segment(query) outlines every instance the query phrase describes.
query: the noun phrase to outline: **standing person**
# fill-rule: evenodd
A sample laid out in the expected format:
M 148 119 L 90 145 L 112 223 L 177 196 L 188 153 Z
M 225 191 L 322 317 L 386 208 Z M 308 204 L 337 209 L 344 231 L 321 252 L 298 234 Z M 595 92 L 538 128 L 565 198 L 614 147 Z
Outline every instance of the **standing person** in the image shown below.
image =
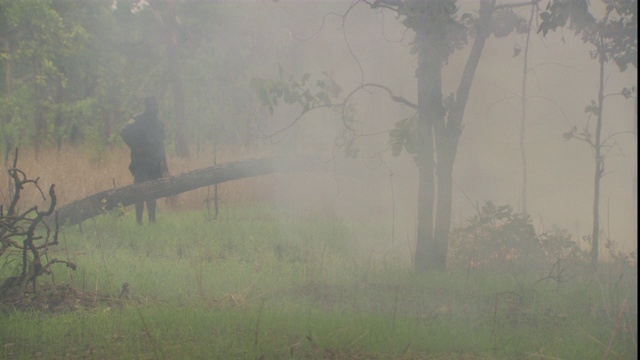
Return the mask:
M 159 105 L 154 97 L 149 97 L 144 100 L 145 111 L 135 116 L 125 125 L 121 131 L 121 136 L 131 150 L 131 161 L 129 169 L 134 178 L 134 184 L 136 184 L 160 178 L 168 174 L 168 170 L 164 145 L 164 140 L 165 136 L 163 123 L 158 118 Z M 156 221 L 156 199 L 146 199 L 148 215 L 148 219 L 151 224 Z M 142 219 L 144 208 L 144 200 L 135 203 L 136 219 L 138 224 L 142 224 Z

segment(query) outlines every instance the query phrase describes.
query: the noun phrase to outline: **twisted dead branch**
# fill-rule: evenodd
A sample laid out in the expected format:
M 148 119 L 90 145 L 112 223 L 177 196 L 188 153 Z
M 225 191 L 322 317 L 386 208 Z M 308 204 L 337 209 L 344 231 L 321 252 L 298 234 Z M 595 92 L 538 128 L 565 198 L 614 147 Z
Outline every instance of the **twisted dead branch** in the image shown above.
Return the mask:
M 49 206 L 44 210 L 40 210 L 38 206 L 33 206 L 21 212 L 19 208 L 19 201 L 22 193 L 27 185 L 35 187 L 46 201 L 45 195 L 38 183 L 39 178 L 31 179 L 21 170 L 17 167 L 18 157 L 18 150 L 16 149 L 12 165 L 7 171 L 13 186 L 13 195 L 6 211 L 0 204 L 0 259 L 18 255 L 20 260 L 19 275 L 7 277 L 0 286 L 0 300 L 13 293 L 12 290 L 19 289 L 23 292 L 26 285 L 31 282 L 33 294 L 37 291 L 37 278 L 42 275 L 51 273 L 51 266 L 56 263 L 62 263 L 75 270 L 76 265 L 68 261 L 56 259 L 43 260 L 43 256 L 49 247 L 58 245 L 58 223 L 57 212 L 54 217 L 54 224 L 53 229 L 44 219 L 53 215 L 57 202 L 55 191 L 55 185 L 51 185 L 48 192 L 49 198 Z

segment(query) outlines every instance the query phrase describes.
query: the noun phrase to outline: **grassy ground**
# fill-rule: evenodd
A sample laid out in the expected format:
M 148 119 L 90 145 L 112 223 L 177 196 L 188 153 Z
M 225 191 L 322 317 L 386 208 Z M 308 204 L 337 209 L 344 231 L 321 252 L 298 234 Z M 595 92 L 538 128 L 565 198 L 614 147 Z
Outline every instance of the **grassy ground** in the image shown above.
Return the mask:
M 0 312 L 0 359 L 112 359 L 123 358 L 148 359 L 279 359 L 284 358 L 377 359 L 637 359 L 637 268 L 607 263 L 597 275 L 568 265 L 563 282 L 539 281 L 551 266 L 527 272 L 508 267 L 472 272 L 457 268 L 445 273 L 416 277 L 406 256 L 382 255 L 363 250 L 363 245 L 377 246 L 390 240 L 391 219 L 383 217 L 365 217 L 355 221 L 343 221 L 326 211 L 307 212 L 268 204 L 258 199 L 259 185 L 242 190 L 242 184 L 228 188 L 227 201 L 237 190 L 238 198 L 223 205 L 217 220 L 202 204 L 202 199 L 183 201 L 177 210 L 161 206 L 157 225 L 136 226 L 131 208 L 115 211 L 61 231 L 60 245 L 49 250 L 47 258 L 69 260 L 79 265 L 75 272 L 59 264 L 51 275 L 39 280 L 40 296 L 23 300 L 20 311 L 5 303 Z M 0 279 L 15 273 L 18 253 L 0 258 Z M 93 178 L 96 189 L 86 189 L 89 195 L 111 181 L 106 176 Z M 32 162 L 28 174 L 37 175 L 40 162 Z M 69 201 L 74 196 L 70 190 L 62 196 Z M 126 172 L 114 174 L 126 181 Z
M 373 224 L 345 224 L 320 218 L 304 218 L 267 206 L 224 208 L 218 220 L 207 220 L 205 211 L 163 213 L 155 226 L 136 226 L 130 212 L 109 214 L 64 231 L 61 245 L 47 255 L 78 263 L 76 272 L 60 267 L 40 285 L 68 284 L 71 288 L 60 286 L 33 310 L 11 311 L 5 307 L 0 330 L 0 358 L 8 358 L 332 358 L 355 358 L 500 359 L 533 358 L 588 359 L 596 358 L 629 359 L 636 358 L 637 319 L 635 271 L 611 281 L 607 275 L 578 275 L 561 285 L 553 281 L 534 283 L 540 276 L 510 275 L 505 271 L 468 273 L 454 272 L 417 278 L 403 261 L 386 258 L 361 258 L 348 246 L 349 235 L 357 226 L 367 227 Z

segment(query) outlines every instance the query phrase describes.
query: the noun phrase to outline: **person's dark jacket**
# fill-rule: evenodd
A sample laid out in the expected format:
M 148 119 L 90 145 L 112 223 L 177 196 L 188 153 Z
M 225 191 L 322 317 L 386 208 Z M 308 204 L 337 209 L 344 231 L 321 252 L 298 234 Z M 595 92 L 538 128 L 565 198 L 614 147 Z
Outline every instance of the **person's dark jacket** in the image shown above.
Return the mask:
M 160 122 L 155 113 L 146 111 L 131 119 L 122 129 L 121 134 L 124 141 L 131 150 L 131 161 L 129 169 L 134 177 L 157 178 L 161 177 L 168 172 L 166 156 L 164 149 L 164 125 Z

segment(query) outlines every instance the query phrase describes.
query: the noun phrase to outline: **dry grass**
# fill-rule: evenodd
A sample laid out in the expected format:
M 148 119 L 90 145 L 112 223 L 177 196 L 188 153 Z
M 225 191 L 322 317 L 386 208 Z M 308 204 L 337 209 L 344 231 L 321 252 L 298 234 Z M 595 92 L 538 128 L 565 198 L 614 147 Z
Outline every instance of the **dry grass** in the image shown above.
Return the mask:
M 81 147 L 66 147 L 58 151 L 54 149 L 42 150 L 36 157 L 32 149 L 19 149 L 18 167 L 31 178 L 39 178 L 38 183 L 45 194 L 50 184 L 55 184 L 59 206 L 63 205 L 101 191 L 132 184 L 132 177 L 128 170 L 129 152 L 125 147 L 114 147 L 106 150 L 98 157 L 95 152 Z M 271 201 L 277 192 L 288 184 L 303 183 L 312 188 L 317 188 L 330 181 L 331 175 L 305 174 L 274 174 L 255 178 L 247 178 L 218 185 L 218 193 L 221 202 L 228 205 L 233 204 L 262 203 Z M 173 210 L 205 209 L 207 197 L 213 199 L 214 187 L 203 188 L 160 201 L 160 207 L 169 208 Z M 171 174 L 175 175 L 214 165 L 214 157 L 212 153 L 197 153 L 194 149 L 190 158 L 184 159 L 169 155 L 168 161 Z M 218 150 L 216 163 L 221 164 L 227 162 L 274 155 L 275 151 L 268 149 L 251 149 L 243 147 L 229 147 Z M 45 203 L 42 195 L 34 188 L 25 189 L 21 201 L 24 206 Z M 10 195 L 9 182 L 5 164 L 0 174 L 0 202 L 7 204 Z M 13 158 L 13 153 L 7 165 L 10 166 Z
M 31 178 L 39 178 L 38 183 L 45 194 L 50 184 L 55 184 L 59 204 L 63 205 L 96 193 L 102 191 L 131 184 L 133 180 L 128 170 L 129 160 L 129 151 L 125 147 L 109 149 L 98 157 L 85 149 L 68 147 L 58 151 L 54 149 L 42 152 L 36 157 L 31 149 L 20 150 L 17 167 L 22 170 Z M 256 178 L 251 178 L 218 185 L 219 196 L 226 204 L 243 203 L 259 203 L 267 200 L 277 182 L 282 180 L 275 175 Z M 174 209 L 183 209 L 204 208 L 207 197 L 213 197 L 213 187 L 189 192 L 161 202 L 159 206 L 170 206 Z M 186 160 L 171 155 L 168 160 L 171 174 L 175 175 L 214 165 L 213 154 L 202 155 L 192 151 L 192 156 Z M 266 149 L 254 150 L 238 147 L 218 150 L 217 164 L 233 161 L 265 156 L 269 156 L 272 152 Z M 2 166 L 2 172 L 6 176 L 0 176 L 0 199 L 2 203 L 7 203 L 9 192 L 8 177 L 6 173 L 7 167 L 12 165 L 13 153 L 8 163 Z M 21 200 L 22 204 L 41 204 L 43 200 L 42 195 L 35 189 L 26 189 Z

